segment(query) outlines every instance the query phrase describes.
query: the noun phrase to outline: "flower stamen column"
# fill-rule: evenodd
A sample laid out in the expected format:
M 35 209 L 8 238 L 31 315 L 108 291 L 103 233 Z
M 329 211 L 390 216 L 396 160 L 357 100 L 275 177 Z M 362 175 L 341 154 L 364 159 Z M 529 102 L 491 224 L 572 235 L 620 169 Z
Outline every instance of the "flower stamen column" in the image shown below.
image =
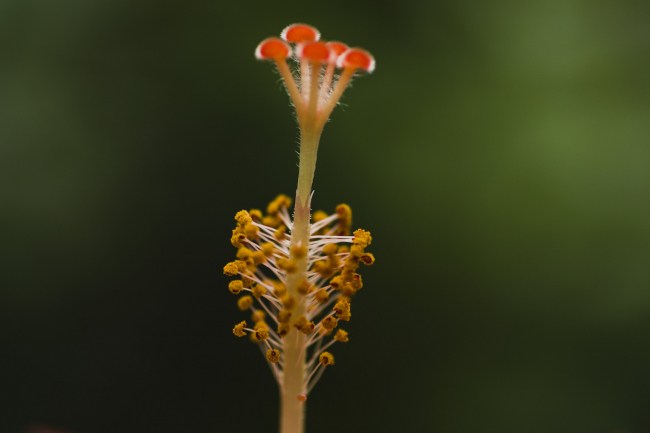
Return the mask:
M 229 290 L 236 295 L 246 291 L 253 294 L 240 297 L 237 304 L 242 311 L 253 310 L 254 328 L 248 328 L 245 320 L 234 327 L 233 333 L 240 337 L 250 332 L 252 341 L 260 345 L 279 385 L 281 402 L 280 433 L 304 433 L 305 406 L 307 396 L 327 367 L 334 364 L 334 356 L 326 351 L 336 342 L 348 342 L 348 333 L 340 329 L 334 332 L 340 321 L 350 321 L 351 297 L 364 286 L 357 271 L 360 264 L 372 265 L 375 258 L 364 250 L 371 242 L 370 233 L 360 229 L 351 234 L 351 209 L 343 203 L 330 215 L 320 211 L 311 214 L 312 187 L 320 138 L 325 124 L 354 74 L 359 71 L 370 72 L 374 71 L 374 59 L 366 51 L 337 42 L 323 43 L 317 30 L 305 24 L 295 24 L 286 28 L 279 38 L 268 38 L 259 44 L 255 52 L 257 59 L 275 62 L 295 108 L 300 131 L 300 158 L 297 190 L 292 219 L 287 212 L 293 200 L 281 194 L 266 208 L 266 216 L 258 209 L 236 213 L 237 226 L 230 241 L 237 249 L 237 260 L 226 265 L 224 273 L 232 276 L 241 274 L 241 280 L 230 281 Z M 266 321 L 267 315 L 277 326 L 277 332 L 271 329 Z M 293 68 L 288 65 L 287 59 L 295 60 Z

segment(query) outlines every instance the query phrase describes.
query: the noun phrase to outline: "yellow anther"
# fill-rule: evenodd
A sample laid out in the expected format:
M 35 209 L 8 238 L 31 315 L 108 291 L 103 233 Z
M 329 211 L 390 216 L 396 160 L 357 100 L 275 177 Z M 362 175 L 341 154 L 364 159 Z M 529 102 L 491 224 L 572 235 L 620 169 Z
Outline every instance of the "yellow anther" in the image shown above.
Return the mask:
M 330 243 L 325 246 L 322 251 L 323 251 L 323 254 L 328 255 L 333 255 L 337 253 L 337 244 L 333 243 Z
M 354 245 L 358 245 L 364 248 L 371 244 L 372 238 L 370 234 L 370 232 L 360 229 L 359 229 L 354 232 L 354 238 L 355 236 L 354 242 L 353 240 Z
M 348 301 L 339 299 L 335 305 L 333 309 L 340 320 L 349 321 L 350 315 L 351 317 L 350 310 L 350 305 Z
M 314 332 L 315 326 L 314 322 L 307 322 L 305 325 L 300 328 L 300 332 L 306 335 L 309 335 Z
M 324 366 L 330 365 L 334 365 L 334 357 L 328 352 L 323 352 L 319 357 L 319 363 Z
M 297 286 L 296 289 L 300 294 L 305 295 L 309 293 L 312 289 L 313 288 L 306 280 L 302 280 Z
M 333 270 L 334 269 L 338 268 L 340 265 L 340 260 L 337 256 L 333 255 L 332 255 L 328 257 L 327 262 L 328 267 Z
M 312 269 L 317 272 L 323 277 L 326 278 L 332 275 L 333 273 L 333 269 L 329 266 L 327 262 L 320 260 L 322 261 L 319 261 L 315 262 Z
M 241 247 L 237 252 L 236 256 L 239 260 L 246 261 L 250 258 L 253 252 L 249 249 L 245 247 Z
M 297 268 L 297 263 L 295 259 L 281 259 L 277 260 L 277 266 L 284 270 L 288 273 L 290 274 L 296 272 Z
M 275 231 L 274 236 L 276 240 L 281 241 L 285 239 L 286 237 L 286 228 L 285 226 L 281 226 Z
M 349 312 L 350 310 L 350 303 L 344 300 L 338 300 L 333 309 L 337 314 L 341 314 L 343 312 Z
M 350 320 L 351 316 L 351 314 L 349 313 L 345 313 L 345 312 L 341 314 L 337 314 L 339 320 L 348 321 Z
M 236 214 L 235 218 L 239 224 L 240 226 L 244 227 L 252 222 L 252 219 L 248 212 L 244 210 L 242 210 Z
M 336 212 L 339 216 L 339 218 L 347 218 L 351 219 L 352 215 L 351 208 L 346 204 L 339 204 L 336 208 Z
M 246 239 L 245 235 L 241 230 L 235 229 L 233 232 L 231 239 L 231 244 L 237 248 L 239 248 L 243 247 L 243 246 L 242 242 Z
M 282 221 L 279 217 L 275 216 L 266 216 L 262 218 L 262 224 L 272 228 L 275 228 L 281 225 Z
M 349 341 L 348 334 L 347 332 L 341 329 L 340 328 L 334 336 L 334 340 L 342 342 L 347 342 Z
M 291 325 L 288 323 L 280 323 L 277 329 L 277 333 L 280 337 L 284 337 L 289 334 L 289 333 L 291 329 Z
M 358 263 L 357 263 L 351 268 L 350 268 L 347 263 L 346 266 L 341 273 L 341 277 L 343 282 L 348 282 L 352 281 L 354 274 L 354 269 L 355 271 L 358 267 Z
M 292 199 L 287 196 L 283 194 L 279 194 L 267 207 L 267 213 L 271 215 L 277 214 L 279 210 L 283 207 L 288 208 L 292 205 Z
M 359 259 L 358 259 L 351 256 L 346 259 L 343 268 L 341 275 L 344 281 L 351 281 L 354 273 L 359 267 Z
M 289 323 L 291 319 L 293 313 L 289 310 L 282 310 L 278 312 L 278 321 L 281 323 Z
M 257 341 L 263 341 L 269 338 L 269 334 L 266 328 L 260 327 L 260 328 L 256 330 L 255 334 L 254 334 Z
M 241 280 L 234 280 L 229 283 L 229 284 L 228 288 L 231 293 L 235 294 L 239 294 L 243 289 L 243 284 Z
M 294 309 L 296 305 L 296 301 L 294 297 L 288 293 L 283 296 L 282 295 L 281 301 L 283 306 L 286 310 L 290 310 Z
M 345 204 L 341 204 L 336 207 L 336 211 L 339 216 L 338 228 L 337 233 L 339 235 L 344 235 L 346 236 L 350 234 L 350 229 L 352 221 L 352 214 L 351 210 L 349 206 Z
M 319 211 L 315 211 L 312 216 L 312 221 L 315 223 L 323 220 L 327 218 L 328 216 L 329 215 L 325 212 L 321 210 L 317 210 Z
M 322 303 L 326 303 L 329 299 L 329 295 L 326 289 L 320 289 L 314 294 L 314 298 L 317 302 Z
M 267 293 L 267 291 L 265 287 L 259 284 L 256 284 L 252 289 L 252 295 L 258 300 Z
M 233 331 L 234 335 L 238 336 L 239 337 L 245 336 L 246 334 L 244 331 L 245 326 L 246 328 L 246 321 L 242 321 L 234 327 Z
M 246 295 L 238 299 L 237 304 L 240 310 L 244 311 L 248 309 L 252 306 L 253 302 L 253 300 L 251 296 Z
M 340 289 L 344 283 L 344 282 L 341 276 L 337 276 L 330 280 L 330 286 L 335 290 L 340 290 Z
M 267 214 L 272 215 L 276 215 L 278 212 L 280 208 L 280 207 L 279 203 L 275 200 L 271 202 L 270 202 L 267 207 Z
M 361 256 L 365 253 L 364 248 L 358 245 L 353 245 L 351 249 L 350 250 L 350 257 L 348 258 L 354 258 L 357 260 L 361 258 Z
M 338 323 L 337 319 L 332 316 L 328 316 L 322 320 L 321 323 L 323 327 L 324 328 L 328 330 L 332 330 L 336 327 Z
M 224 268 L 224 274 L 231 276 L 237 275 L 239 272 L 243 272 L 246 268 L 246 262 L 238 260 L 236 260 L 236 261 L 228 263 Z
M 277 363 L 279 361 L 280 357 L 280 352 L 276 349 L 269 349 L 266 354 L 266 358 L 269 362 L 273 363 Z
M 252 286 L 254 282 L 254 281 L 249 278 L 245 276 L 242 276 L 242 279 L 243 287 L 248 288 Z
M 274 201 L 278 202 L 279 206 L 281 207 L 290 208 L 293 202 L 293 200 L 288 196 L 283 194 L 279 194 Z
M 266 314 L 263 310 L 255 310 L 252 315 L 252 321 L 255 323 L 257 323 L 265 320 Z
M 264 321 L 263 320 L 261 321 L 256 322 L 253 328 L 253 329 L 257 330 L 262 328 L 267 329 L 268 329 L 268 324 Z
M 261 245 L 263 253 L 266 257 L 270 257 L 273 256 L 275 250 L 275 246 L 271 243 L 263 243 Z
M 251 209 L 249 212 L 250 217 L 254 220 L 258 221 L 258 222 L 262 220 L 263 216 L 261 211 L 258 209 Z
M 252 258 L 255 265 L 258 265 L 264 263 L 266 260 L 266 258 L 263 251 L 257 251 L 252 253 Z
M 344 253 L 349 252 L 349 247 L 347 245 L 343 245 L 338 247 L 338 253 Z
M 297 317 L 293 325 L 295 328 L 299 330 L 306 325 L 307 325 L 308 321 L 307 320 L 304 316 L 300 315 L 302 316 Z
M 370 253 L 365 253 L 365 254 L 361 256 L 361 262 L 365 263 L 364 264 L 369 266 L 373 264 L 375 260 L 374 255 Z
M 312 267 L 314 271 L 319 272 L 319 273 L 324 270 L 327 269 L 327 264 L 324 260 L 320 260 L 316 262 L 315 262 Z
M 349 297 L 353 296 L 355 292 L 355 290 L 349 282 L 346 282 L 341 289 L 342 296 L 343 295 Z
M 355 291 L 361 289 L 363 286 L 361 275 L 354 273 L 352 277 L 351 286 L 353 287 Z
M 291 257 L 296 259 L 300 259 L 306 256 L 307 252 L 307 248 L 303 245 L 292 245 L 291 248 L 290 253 L 291 251 Z
M 273 283 L 274 287 L 274 295 L 278 298 L 280 298 L 286 294 L 287 290 L 285 284 L 281 282 L 275 282 Z
M 244 227 L 244 232 L 247 239 L 251 240 L 255 240 L 257 237 L 259 230 L 260 229 L 256 226 L 251 224 L 248 225 Z

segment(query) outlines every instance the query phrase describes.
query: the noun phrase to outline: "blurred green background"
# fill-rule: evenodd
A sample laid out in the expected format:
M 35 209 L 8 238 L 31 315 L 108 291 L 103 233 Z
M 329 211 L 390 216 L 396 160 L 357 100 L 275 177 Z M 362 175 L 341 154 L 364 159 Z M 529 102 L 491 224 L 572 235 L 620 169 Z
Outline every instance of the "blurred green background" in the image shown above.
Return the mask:
M 324 37 L 367 48 L 377 57 L 377 72 L 354 82 L 323 134 L 315 182 L 314 208 L 332 211 L 341 201 L 352 205 L 355 226 L 371 230 L 377 263 L 363 273 L 365 288 L 355 300 L 355 319 L 349 325 L 351 343 L 333 349 L 337 359 L 308 399 L 307 432 L 649 432 L 650 421 L 650 3 L 644 0 L 285 2 L 232 2 L 121 0 L 1 0 L 0 13 L 0 431 L 11 433 L 42 425 L 78 433 L 273 432 L 278 424 L 277 388 L 256 347 L 231 335 L 233 324 L 248 317 L 237 309 L 221 267 L 235 254 L 229 240 L 236 210 L 265 206 L 277 194 L 295 192 L 298 133 L 287 98 L 271 66 L 253 59 L 255 44 L 295 21 L 317 25 Z

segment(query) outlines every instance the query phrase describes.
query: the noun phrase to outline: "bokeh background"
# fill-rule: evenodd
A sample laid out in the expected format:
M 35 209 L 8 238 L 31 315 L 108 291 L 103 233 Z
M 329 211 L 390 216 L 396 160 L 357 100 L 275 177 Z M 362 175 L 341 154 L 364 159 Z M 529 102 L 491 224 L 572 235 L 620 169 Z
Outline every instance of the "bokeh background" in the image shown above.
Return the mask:
M 371 230 L 377 263 L 364 271 L 364 289 L 355 300 L 350 343 L 333 348 L 338 364 L 328 370 L 308 401 L 307 432 L 649 432 L 650 423 L 650 2 L 637 0 L 286 2 L 263 1 L 1 0 L 0 9 L 0 432 L 42 431 L 41 426 L 74 433 L 273 432 L 278 426 L 278 391 L 256 347 L 231 333 L 233 324 L 248 317 L 237 309 L 221 267 L 235 254 L 229 240 L 236 210 L 265 206 L 277 194 L 295 192 L 298 133 L 287 98 L 270 65 L 253 60 L 255 44 L 295 21 L 316 25 L 325 37 L 370 49 L 377 58 L 377 72 L 356 81 L 323 133 L 315 182 L 315 208 L 331 211 L 342 201 L 353 206 L 354 226 Z

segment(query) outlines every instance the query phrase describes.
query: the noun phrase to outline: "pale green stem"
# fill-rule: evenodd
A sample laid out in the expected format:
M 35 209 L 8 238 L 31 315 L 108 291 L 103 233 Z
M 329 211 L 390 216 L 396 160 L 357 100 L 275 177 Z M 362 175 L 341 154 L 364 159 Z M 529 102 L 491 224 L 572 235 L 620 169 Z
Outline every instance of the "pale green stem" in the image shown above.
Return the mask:
M 283 390 L 281 392 L 281 410 L 280 433 L 304 433 L 304 419 L 305 403 L 299 401 L 297 397 L 306 391 L 303 387 L 303 381 L 305 377 L 305 363 L 306 356 L 301 356 L 301 346 L 305 337 L 296 339 L 293 333 L 298 331 L 294 330 L 285 338 Z M 300 158 L 298 187 L 296 196 L 291 241 L 292 245 L 303 245 L 308 247 L 310 238 L 310 197 L 315 168 L 320 131 L 315 128 L 315 120 L 312 116 L 310 124 L 311 128 L 302 128 L 301 135 Z M 297 271 L 289 275 L 287 281 L 287 291 L 298 300 L 303 296 L 297 292 L 297 284 L 307 279 L 308 257 L 306 256 L 297 261 Z M 305 314 L 306 303 L 299 301 L 297 306 L 293 311 L 293 317 L 298 317 Z
M 306 206 L 310 196 L 316 164 L 317 154 L 321 130 L 316 130 L 316 128 L 309 128 L 307 131 L 303 130 L 301 136 L 299 173 L 298 186 L 296 200 L 297 207 L 299 199 L 302 206 Z
M 284 383 L 281 395 L 281 418 L 280 433 L 304 433 L 304 411 L 305 403 L 299 401 L 298 396 L 304 393 L 303 382 L 305 375 L 305 357 L 300 357 L 302 338 L 296 339 L 294 333 L 299 331 L 294 329 L 284 339 Z M 303 206 L 297 195 L 294 216 L 292 235 L 292 244 L 299 244 L 308 245 L 309 240 L 310 218 L 309 203 Z M 287 291 L 298 300 L 301 296 L 296 289 L 298 284 L 306 277 L 307 267 L 307 256 L 305 258 L 298 260 L 296 272 L 288 276 L 287 285 Z M 294 318 L 305 314 L 305 303 L 299 301 L 297 306 L 293 311 Z

